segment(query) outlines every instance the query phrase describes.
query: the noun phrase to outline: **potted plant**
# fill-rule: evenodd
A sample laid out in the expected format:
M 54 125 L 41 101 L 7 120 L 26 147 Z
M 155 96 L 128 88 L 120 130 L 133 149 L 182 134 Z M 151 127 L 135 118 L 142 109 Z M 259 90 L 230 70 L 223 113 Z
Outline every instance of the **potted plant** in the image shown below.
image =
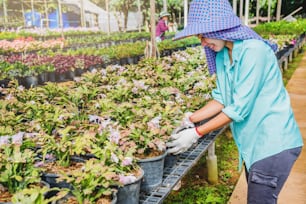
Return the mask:
M 0 185 L 2 186 L 0 196 L 0 202 L 10 202 L 13 194 L 30 186 L 31 185 L 40 185 L 41 178 L 40 180 L 41 169 L 35 165 L 36 161 L 37 155 L 34 151 L 26 147 L 23 142 L 23 133 L 19 133 L 12 136 L 1 136 L 0 139 Z

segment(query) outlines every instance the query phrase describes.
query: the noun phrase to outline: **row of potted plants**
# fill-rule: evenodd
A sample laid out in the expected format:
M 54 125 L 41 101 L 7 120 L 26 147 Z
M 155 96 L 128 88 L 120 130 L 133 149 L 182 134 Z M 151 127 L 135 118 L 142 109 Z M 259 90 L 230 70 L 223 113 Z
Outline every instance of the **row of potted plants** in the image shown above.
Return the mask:
M 86 73 L 68 86 L 59 86 L 53 83 L 47 85 L 26 90 L 17 84 L 17 81 L 12 81 L 9 88 L 1 89 L 0 114 L 6 117 L 1 117 L 0 138 L 0 158 L 17 157 L 21 156 L 25 157 L 24 162 L 15 163 L 8 159 L 1 159 L 0 166 L 1 179 L 0 183 L 5 190 L 12 189 L 10 194 L 21 197 L 26 195 L 20 193 L 32 183 L 37 183 L 41 179 L 50 181 L 49 173 L 56 174 L 55 181 L 51 187 L 56 183 L 60 183 L 70 190 L 55 189 L 62 192 L 56 199 L 70 192 L 80 203 L 95 202 L 103 195 L 114 195 L 113 191 L 117 191 L 118 203 L 128 203 L 121 199 L 129 197 L 120 195 L 121 189 L 137 180 L 137 176 L 141 175 L 139 160 L 150 157 L 164 154 L 166 141 L 185 111 L 193 111 L 197 107 L 206 103 L 210 97 L 209 92 L 214 86 L 214 77 L 209 76 L 206 64 L 199 47 L 175 53 L 170 57 L 157 60 L 150 59 L 141 61 L 138 65 L 121 66 L 112 64 L 104 69 Z M 20 181 L 26 181 L 28 178 L 29 182 L 22 185 Z M 18 170 L 9 172 L 8 167 Z M 23 168 L 16 167 L 21 164 L 27 166 Z M 13 177 L 17 181 L 11 186 Z M 1 173 L 10 175 L 5 177 Z M 79 156 L 76 161 L 75 155 Z

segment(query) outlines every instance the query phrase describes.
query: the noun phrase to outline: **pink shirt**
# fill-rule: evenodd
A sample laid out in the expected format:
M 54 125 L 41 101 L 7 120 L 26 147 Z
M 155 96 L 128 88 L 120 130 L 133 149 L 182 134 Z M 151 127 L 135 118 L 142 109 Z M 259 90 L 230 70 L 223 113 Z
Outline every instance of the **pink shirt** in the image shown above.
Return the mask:
M 157 26 L 156 27 L 156 37 L 159 36 L 160 36 L 163 41 L 164 39 L 164 35 L 165 31 L 167 31 L 169 29 L 164 20 L 162 19 L 161 18 L 158 22 Z

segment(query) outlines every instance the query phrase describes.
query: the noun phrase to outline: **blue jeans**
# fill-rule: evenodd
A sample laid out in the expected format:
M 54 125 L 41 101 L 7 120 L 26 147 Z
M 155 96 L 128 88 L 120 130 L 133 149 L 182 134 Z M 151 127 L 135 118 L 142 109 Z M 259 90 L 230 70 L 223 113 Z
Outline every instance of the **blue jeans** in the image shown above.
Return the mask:
M 286 181 L 294 163 L 298 157 L 301 151 L 302 147 L 297 148 L 289 149 L 281 152 L 277 154 L 266 158 L 256 162 L 250 167 L 249 172 L 246 169 L 246 175 L 248 186 L 247 204 L 276 204 L 278 196 L 285 182 Z

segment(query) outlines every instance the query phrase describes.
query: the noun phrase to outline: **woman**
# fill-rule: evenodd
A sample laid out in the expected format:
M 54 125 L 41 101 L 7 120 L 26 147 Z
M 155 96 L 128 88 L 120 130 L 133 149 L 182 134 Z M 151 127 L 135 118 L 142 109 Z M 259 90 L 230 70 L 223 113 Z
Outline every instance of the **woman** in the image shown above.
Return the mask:
M 248 185 L 248 204 L 258 203 L 263 204 L 273 204 L 277 202 L 277 197 L 287 178 L 293 165 L 301 151 L 303 144 L 302 138 L 291 108 L 289 95 L 284 87 L 281 74 L 275 54 L 276 46 L 264 40 L 252 30 L 241 24 L 240 19 L 234 14 L 228 0 L 194 0 L 190 5 L 188 24 L 184 30 L 176 35 L 175 40 L 190 36 L 198 36 L 205 51 L 209 70 L 211 74 L 216 73 L 217 77 L 217 87 L 212 91 L 213 100 L 203 107 L 193 113 L 187 113 L 180 126 L 176 129 L 171 137 L 171 141 L 167 143 L 169 153 L 178 154 L 184 152 L 201 137 L 212 131 L 229 124 L 239 151 L 240 168 L 243 160 L 245 165 Z M 214 117 L 201 126 L 195 127 L 194 123 Z
M 156 27 L 156 41 L 159 42 L 163 41 L 165 39 L 165 35 L 164 37 L 166 31 L 169 30 L 169 26 L 173 26 L 172 25 L 171 23 L 168 23 L 168 17 L 171 15 L 167 12 L 164 11 L 160 13 L 159 19 L 158 23 Z

